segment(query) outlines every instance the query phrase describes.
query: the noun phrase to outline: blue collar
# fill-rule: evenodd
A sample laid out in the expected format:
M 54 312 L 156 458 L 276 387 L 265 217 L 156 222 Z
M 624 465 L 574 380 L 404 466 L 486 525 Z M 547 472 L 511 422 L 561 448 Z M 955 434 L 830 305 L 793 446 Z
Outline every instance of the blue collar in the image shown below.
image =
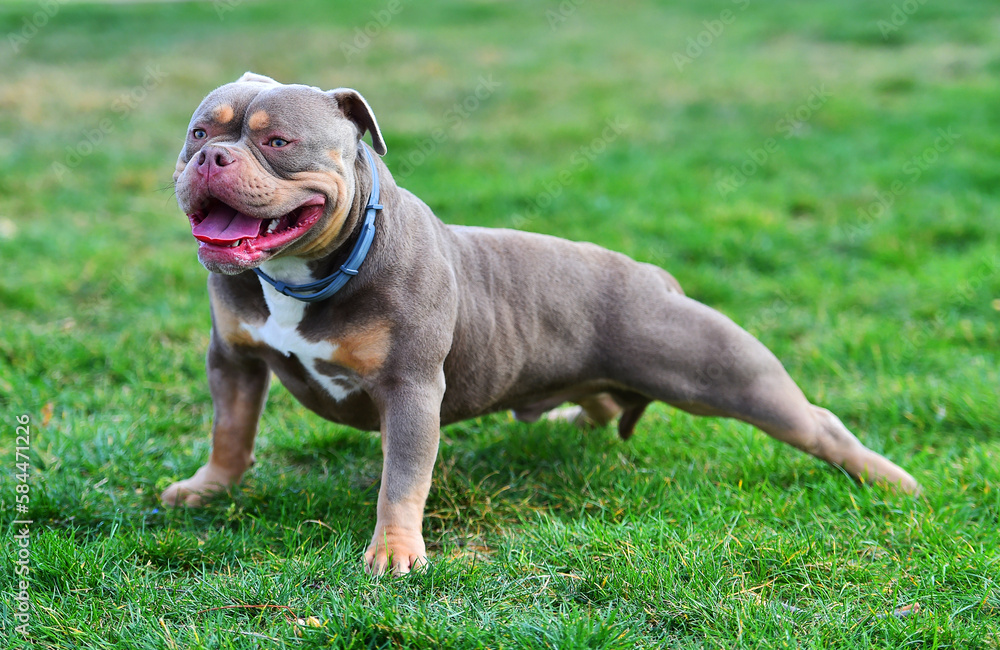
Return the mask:
M 365 215 L 360 236 L 345 263 L 331 275 L 316 281 L 298 285 L 285 283 L 274 279 L 258 268 L 253 269 L 257 276 L 272 286 L 281 294 L 308 303 L 322 301 L 334 295 L 354 276 L 358 274 L 360 266 L 366 258 L 374 238 L 376 214 L 384 208 L 379 203 L 379 175 L 373 159 L 367 147 L 362 143 L 361 148 L 366 155 L 372 174 L 372 188 L 368 202 L 365 208 Z

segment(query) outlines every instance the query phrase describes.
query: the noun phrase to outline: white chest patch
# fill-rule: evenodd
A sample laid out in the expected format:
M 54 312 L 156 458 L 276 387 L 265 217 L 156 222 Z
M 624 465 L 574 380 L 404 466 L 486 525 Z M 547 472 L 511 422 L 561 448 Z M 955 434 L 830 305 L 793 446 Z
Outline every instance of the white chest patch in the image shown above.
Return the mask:
M 316 361 L 330 361 L 339 346 L 329 341 L 308 341 L 297 329 L 304 315 L 306 303 L 280 294 L 268 284 L 261 280 L 265 300 L 269 310 L 269 318 L 262 324 L 241 323 L 241 327 L 256 341 L 278 351 L 287 356 L 294 354 L 312 378 L 336 401 L 341 401 L 361 387 L 348 375 L 332 376 L 317 371 Z M 304 264 L 289 265 L 283 260 L 277 260 L 266 264 L 264 271 L 273 277 L 278 277 L 285 281 L 298 284 L 313 280 Z

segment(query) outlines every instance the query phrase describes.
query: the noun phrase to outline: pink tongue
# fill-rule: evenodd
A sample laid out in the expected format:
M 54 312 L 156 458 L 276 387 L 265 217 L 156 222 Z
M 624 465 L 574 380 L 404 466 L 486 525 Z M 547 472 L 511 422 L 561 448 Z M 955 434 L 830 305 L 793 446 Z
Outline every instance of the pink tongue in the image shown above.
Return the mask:
M 224 204 L 218 203 L 200 224 L 195 226 L 192 231 L 195 238 L 201 241 L 216 244 L 228 244 L 244 238 L 256 238 L 259 233 L 261 221 L 241 213 L 235 209 Z

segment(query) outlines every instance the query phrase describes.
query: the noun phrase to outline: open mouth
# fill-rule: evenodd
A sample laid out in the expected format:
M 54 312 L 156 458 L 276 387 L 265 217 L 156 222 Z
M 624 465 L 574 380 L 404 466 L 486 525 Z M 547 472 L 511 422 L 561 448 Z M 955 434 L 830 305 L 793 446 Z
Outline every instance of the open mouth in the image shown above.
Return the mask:
M 293 210 L 277 218 L 265 219 L 246 214 L 218 200 L 213 198 L 205 208 L 188 215 L 194 237 L 201 242 L 200 251 L 212 253 L 212 257 L 228 257 L 234 262 L 245 264 L 252 263 L 269 251 L 282 247 L 305 234 L 322 216 L 325 204 L 325 197 L 318 195 L 310 198 Z

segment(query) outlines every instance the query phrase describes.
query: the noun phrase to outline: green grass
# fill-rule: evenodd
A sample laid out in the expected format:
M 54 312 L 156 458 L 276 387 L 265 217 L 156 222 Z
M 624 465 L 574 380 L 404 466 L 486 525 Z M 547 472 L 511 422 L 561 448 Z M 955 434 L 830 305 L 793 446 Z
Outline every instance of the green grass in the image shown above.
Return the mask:
M 432 647 L 625 648 L 643 647 L 1000 648 L 1000 332 L 1000 85 L 1000 46 L 994 2 L 926 3 L 884 39 L 878 22 L 892 17 L 892 3 L 773 2 L 565 3 L 549 2 L 407 2 L 368 47 L 348 61 L 342 48 L 383 4 L 271 3 L 63 4 L 15 54 L 10 43 L 43 4 L 0 6 L 0 401 L 3 423 L 0 505 L 14 519 L 14 416 L 31 416 L 31 634 L 36 646 L 78 648 Z M 373 527 L 380 463 L 378 439 L 319 420 L 275 385 L 262 425 L 257 465 L 236 492 L 199 511 L 158 510 L 157 492 L 194 471 L 207 456 L 211 411 L 203 367 L 209 324 L 206 275 L 168 184 L 188 118 L 204 93 L 248 69 L 321 87 L 358 87 L 374 106 L 389 146 L 388 165 L 447 222 L 515 227 L 598 243 L 670 269 L 691 295 L 740 321 L 775 351 L 812 400 L 835 410 L 866 443 L 906 467 L 926 488 L 916 500 L 858 486 L 835 470 L 735 422 L 694 418 L 662 406 L 652 409 L 626 444 L 608 430 L 584 433 L 556 424 L 522 425 L 501 414 L 445 428 L 425 529 L 433 566 L 405 579 L 370 579 L 359 560 Z M 0 571 L 0 647 L 17 646 L 13 572 Z M 728 8 L 735 19 L 681 70 L 674 57 Z M 462 118 L 449 110 L 474 95 L 482 75 L 500 84 Z M 782 120 L 806 105 L 817 88 L 825 95 L 795 129 Z M 720 192 L 720 183 L 743 164 L 752 172 L 734 192 Z M 6 527 L 0 563 L 11 568 L 17 549 Z M 921 612 L 908 618 L 885 614 L 916 602 Z M 621 133 L 601 140 L 608 119 L 625 125 Z M 960 136 L 933 151 L 939 128 Z M 751 159 L 771 138 L 773 147 L 761 165 Z

